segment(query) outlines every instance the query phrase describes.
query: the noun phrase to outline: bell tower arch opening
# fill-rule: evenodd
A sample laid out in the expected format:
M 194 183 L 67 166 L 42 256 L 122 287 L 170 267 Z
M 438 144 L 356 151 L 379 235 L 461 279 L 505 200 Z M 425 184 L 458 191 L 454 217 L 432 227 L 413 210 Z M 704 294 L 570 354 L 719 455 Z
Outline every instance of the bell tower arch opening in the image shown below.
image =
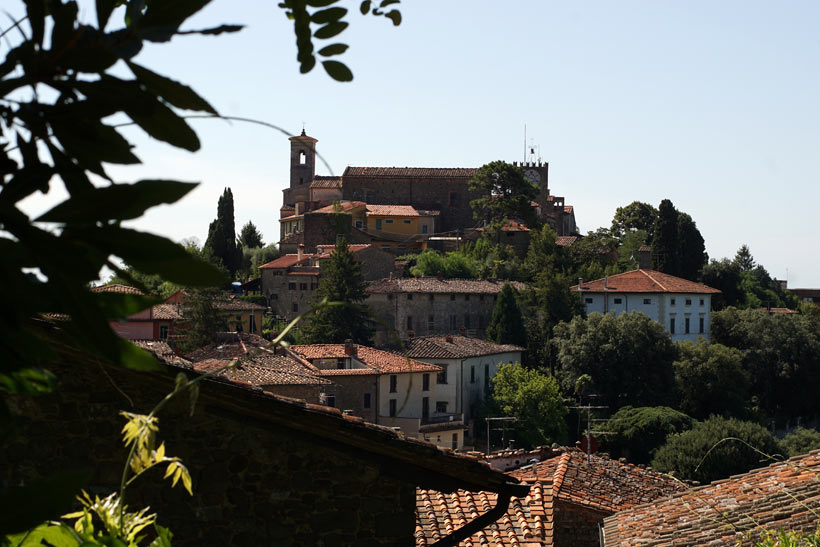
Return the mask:
M 289 186 L 284 192 L 284 205 L 294 205 L 298 202 L 309 200 L 309 186 L 315 174 L 316 144 L 318 140 L 307 135 L 303 129 L 301 135 L 290 137 L 290 177 Z

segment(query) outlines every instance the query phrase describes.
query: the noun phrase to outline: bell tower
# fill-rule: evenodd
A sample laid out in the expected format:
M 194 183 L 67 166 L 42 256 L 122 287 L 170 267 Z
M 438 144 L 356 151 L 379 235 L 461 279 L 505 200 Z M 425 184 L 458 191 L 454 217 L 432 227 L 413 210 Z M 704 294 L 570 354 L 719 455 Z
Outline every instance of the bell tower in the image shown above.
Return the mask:
M 316 139 L 307 135 L 303 128 L 301 135 L 288 138 L 291 144 L 290 153 L 290 181 L 289 188 L 284 191 L 283 203 L 287 205 L 293 205 L 297 202 L 309 200 L 309 187 L 315 173 Z

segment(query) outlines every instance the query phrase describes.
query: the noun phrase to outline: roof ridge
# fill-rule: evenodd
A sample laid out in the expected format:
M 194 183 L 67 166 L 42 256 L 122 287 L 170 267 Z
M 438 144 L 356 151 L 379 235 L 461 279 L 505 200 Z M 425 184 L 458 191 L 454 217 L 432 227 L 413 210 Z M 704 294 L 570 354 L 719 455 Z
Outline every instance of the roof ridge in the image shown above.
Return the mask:
M 567 470 L 569 462 L 571 459 L 571 452 L 566 452 L 560 456 L 553 478 L 552 484 L 554 496 L 559 491 L 563 483 L 564 477 Z
M 656 283 L 662 288 L 664 292 L 670 292 L 664 285 L 653 276 L 651 275 L 650 274 L 648 270 L 640 269 L 638 270 L 645 275 L 651 280 Z M 658 272 L 661 273 L 663 272 Z

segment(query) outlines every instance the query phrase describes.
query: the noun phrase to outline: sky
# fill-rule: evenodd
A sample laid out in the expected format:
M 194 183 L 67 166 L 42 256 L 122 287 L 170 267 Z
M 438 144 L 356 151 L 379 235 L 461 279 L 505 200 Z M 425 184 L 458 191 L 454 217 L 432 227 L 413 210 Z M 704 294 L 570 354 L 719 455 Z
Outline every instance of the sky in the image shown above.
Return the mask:
M 213 0 L 186 28 L 232 23 L 247 25 L 240 33 L 215 37 L 183 36 L 167 44 L 146 46 L 137 62 L 192 86 L 222 114 L 257 119 L 296 134 L 304 127 L 331 168 L 318 163 L 317 174 L 341 174 L 347 166 L 477 167 L 494 160 L 524 160 L 525 139 L 550 166 L 549 189 L 575 207 L 576 220 L 582 233 L 610 224 L 616 208 L 637 200 L 657 205 L 665 197 L 696 220 L 711 258 L 732 257 L 743 243 L 774 278 L 787 279 L 790 287 L 820 287 L 820 254 L 815 251 L 820 184 L 820 3 L 815 1 L 589 0 L 584 2 L 451 0 L 402 0 L 403 23 L 397 28 L 384 18 L 359 15 L 357 1 L 347 1 L 349 26 L 339 39 L 351 47 L 341 58 L 356 74 L 352 83 L 335 83 L 319 67 L 306 75 L 299 74 L 292 25 L 274 2 Z M 155 208 L 133 225 L 178 240 L 193 236 L 204 242 L 223 187 L 233 189 L 237 229 L 251 219 L 269 243 L 277 241 L 282 190 L 288 185 L 289 145 L 286 135 L 263 126 L 218 120 L 191 120 L 202 141 L 202 150 L 192 154 L 149 139 L 136 128 L 123 129 L 144 165 L 109 169 L 119 183 L 157 177 L 201 182 L 200 186 L 177 204 Z M 33 214 L 61 198 L 59 190 L 46 197 L 34 196 L 25 205 Z M 81 15 L 95 21 L 93 2 L 82 0 Z

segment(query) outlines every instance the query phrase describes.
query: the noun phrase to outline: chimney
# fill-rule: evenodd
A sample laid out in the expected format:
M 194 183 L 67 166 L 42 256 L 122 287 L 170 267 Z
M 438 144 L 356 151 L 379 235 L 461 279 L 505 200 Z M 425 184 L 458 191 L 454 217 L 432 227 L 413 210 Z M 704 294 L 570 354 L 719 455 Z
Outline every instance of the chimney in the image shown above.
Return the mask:
M 436 275 L 437 280 L 439 280 L 439 281 L 443 280 L 443 273 L 440 271 L 438 271 Z
M 297 258 L 298 262 L 303 260 L 304 252 L 304 244 L 300 243 L 297 248 Z
M 344 352 L 346 356 L 355 356 L 357 353 L 357 347 L 351 339 L 346 339 L 344 345 Z
M 453 343 L 453 339 L 452 335 L 449 334 L 445 336 L 445 341 L 448 343 Z
M 466 329 L 463 325 L 459 327 L 459 334 L 463 336 L 466 332 Z
M 605 275 L 604 280 L 604 290 L 606 291 L 608 288 L 608 275 Z
M 583 278 L 581 277 L 578 278 L 579 292 L 583 290 Z

